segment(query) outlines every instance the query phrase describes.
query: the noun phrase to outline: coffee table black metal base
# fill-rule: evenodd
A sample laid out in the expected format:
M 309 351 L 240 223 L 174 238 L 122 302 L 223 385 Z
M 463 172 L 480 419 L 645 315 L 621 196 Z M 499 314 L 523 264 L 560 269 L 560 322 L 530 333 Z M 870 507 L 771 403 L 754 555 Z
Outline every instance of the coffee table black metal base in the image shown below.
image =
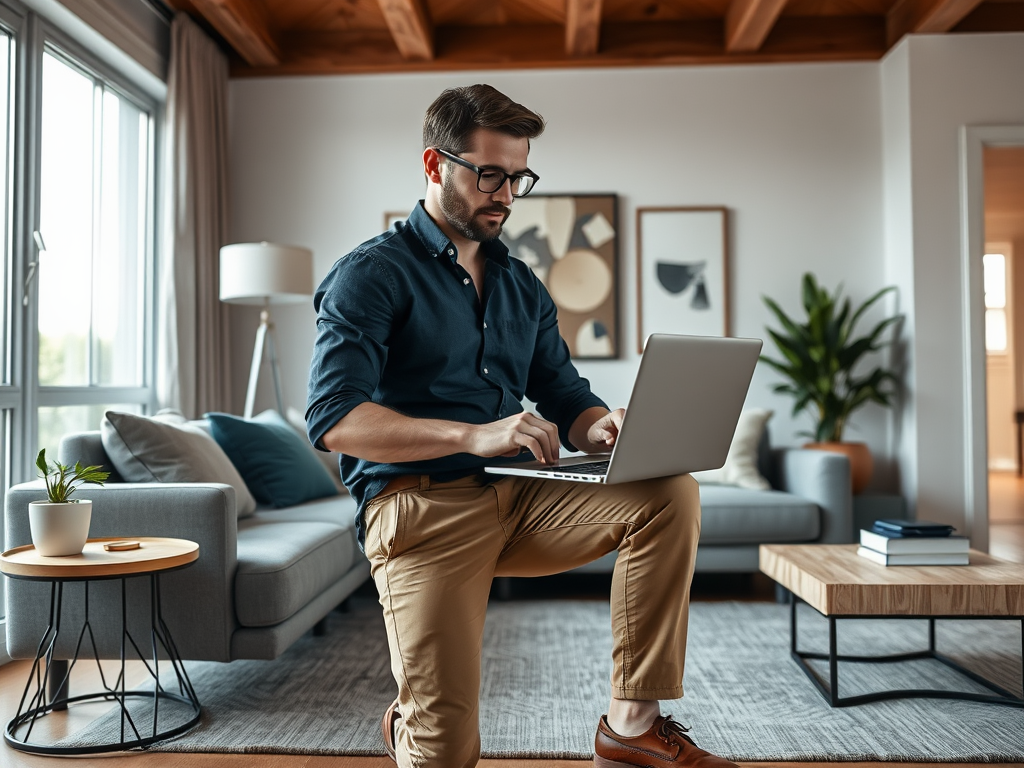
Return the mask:
M 905 698 L 931 698 L 964 700 L 1024 707 L 1024 699 L 966 668 L 936 650 L 936 619 L 969 620 L 982 619 L 1020 621 L 1022 628 L 1022 665 L 1024 665 L 1024 617 L 992 616 L 837 616 L 825 616 L 829 625 L 829 653 L 806 652 L 798 650 L 797 606 L 804 601 L 794 594 L 791 598 L 791 656 L 832 707 L 844 707 L 878 701 Z M 992 694 L 934 689 L 897 689 L 852 696 L 839 696 L 838 662 L 865 663 L 893 663 L 929 659 L 943 664 L 969 679 L 991 690 Z M 837 651 L 837 622 L 842 619 L 928 619 L 929 648 L 917 652 L 880 656 L 839 655 Z M 809 664 L 808 660 L 829 661 L 828 683 L 827 684 Z M 1022 688 L 1024 688 L 1024 669 L 1022 669 Z
M 50 621 L 40 641 L 16 715 L 7 725 L 3 738 L 12 748 L 35 754 L 66 756 L 96 754 L 143 748 L 186 732 L 200 722 L 201 706 L 161 612 L 159 573 L 148 573 L 136 577 L 148 576 L 150 581 L 151 605 L 150 660 L 127 629 L 126 579 L 133 576 L 117 576 L 121 582 L 121 642 L 119 675 L 112 684 L 107 684 L 96 649 L 89 617 L 89 581 L 100 578 L 54 580 L 51 585 Z M 120 710 L 120 736 L 118 741 L 61 746 L 30 742 L 32 731 L 40 719 L 56 711 L 66 710 L 69 704 L 101 701 L 115 703 Z M 85 616 L 83 626 L 78 634 L 74 657 L 69 662 L 53 659 L 53 653 L 61 628 L 61 613 L 65 583 L 70 581 L 83 581 Z M 68 681 L 87 640 L 100 675 L 102 691 L 67 697 Z M 153 680 L 153 690 L 126 690 L 125 668 L 130 646 Z M 140 727 L 128 706 L 130 700 L 151 701 L 152 728 Z M 160 680 L 160 649 L 175 673 L 177 692 L 166 690 Z M 166 722 L 168 704 L 176 703 L 177 720 L 160 728 L 161 702 Z

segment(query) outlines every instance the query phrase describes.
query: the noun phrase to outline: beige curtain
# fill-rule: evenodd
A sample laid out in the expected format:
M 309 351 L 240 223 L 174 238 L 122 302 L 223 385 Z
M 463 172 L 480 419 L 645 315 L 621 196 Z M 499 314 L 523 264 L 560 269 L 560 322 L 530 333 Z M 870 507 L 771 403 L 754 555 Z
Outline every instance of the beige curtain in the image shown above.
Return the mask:
M 209 410 L 230 410 L 229 324 L 226 306 L 219 301 L 219 248 L 227 242 L 228 218 L 227 137 L 227 100 L 228 60 L 212 40 L 183 12 L 173 19 L 166 118 L 165 189 L 166 196 L 165 229 L 167 236 L 162 251 L 157 396 L 162 407 L 176 407 L 192 419 Z

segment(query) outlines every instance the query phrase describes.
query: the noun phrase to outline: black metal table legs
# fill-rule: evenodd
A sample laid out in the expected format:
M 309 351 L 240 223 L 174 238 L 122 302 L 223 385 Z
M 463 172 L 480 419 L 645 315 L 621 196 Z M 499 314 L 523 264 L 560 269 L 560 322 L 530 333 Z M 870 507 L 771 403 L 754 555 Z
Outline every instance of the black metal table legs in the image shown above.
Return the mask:
M 64 581 L 54 581 L 51 585 L 50 621 L 40 641 L 16 715 L 7 725 L 3 738 L 11 747 L 26 752 L 49 755 L 83 755 L 143 748 L 185 732 L 198 723 L 201 715 L 200 704 L 161 612 L 159 573 L 149 575 L 151 599 L 150 636 L 151 656 L 149 661 L 127 628 L 126 577 L 121 577 L 121 629 L 120 670 L 117 679 L 109 685 L 100 664 L 89 616 L 89 581 L 84 581 L 85 619 L 77 640 L 73 657 L 67 661 L 52 658 L 60 632 Z M 74 745 L 43 744 L 30 741 L 33 729 L 42 717 L 66 709 L 70 703 L 112 701 L 120 711 L 119 741 L 82 744 L 77 736 Z M 68 696 L 68 682 L 87 636 L 97 665 L 103 690 L 75 696 Z M 125 668 L 129 644 L 153 680 L 153 690 L 126 690 Z M 161 648 L 177 680 L 177 692 L 166 690 L 159 680 Z M 146 728 L 135 722 L 146 707 L 136 707 L 134 716 L 128 707 L 129 700 L 151 701 L 152 728 Z M 162 701 L 182 705 L 170 724 L 165 710 L 162 730 L 160 705 Z
M 991 619 L 1020 621 L 1022 625 L 1022 664 L 1024 664 L 1024 617 L 989 616 L 954 616 L 948 617 L 880 616 L 825 616 L 829 626 L 829 650 L 827 654 L 798 650 L 797 606 L 802 600 L 794 595 L 791 601 L 791 656 L 832 707 L 844 707 L 877 701 L 904 698 L 928 698 L 957 699 L 1024 707 L 1024 698 L 1018 696 L 964 667 L 936 650 L 936 618 L 963 619 Z M 991 690 L 993 694 L 933 689 L 897 689 L 845 697 L 839 695 L 839 662 L 864 663 L 892 663 L 930 658 L 948 666 L 967 678 Z M 926 650 L 909 653 L 881 656 L 840 655 L 837 651 L 837 622 L 848 618 L 890 619 L 925 618 L 928 622 L 929 643 Z M 808 660 L 828 661 L 828 679 L 827 684 L 809 664 Z M 1022 686 L 1024 686 L 1024 670 L 1022 670 Z

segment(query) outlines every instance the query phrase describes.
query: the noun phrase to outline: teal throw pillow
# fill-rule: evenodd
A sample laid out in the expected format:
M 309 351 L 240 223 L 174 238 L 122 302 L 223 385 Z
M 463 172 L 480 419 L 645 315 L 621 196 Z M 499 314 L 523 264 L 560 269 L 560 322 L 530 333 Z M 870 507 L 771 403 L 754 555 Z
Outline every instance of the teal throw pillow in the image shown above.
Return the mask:
M 251 419 L 220 413 L 204 414 L 210 423 L 212 436 L 228 456 L 258 503 L 279 508 L 292 506 L 311 500 L 337 495 L 336 487 L 323 465 L 310 454 L 309 449 L 282 416 L 274 411 L 266 411 Z

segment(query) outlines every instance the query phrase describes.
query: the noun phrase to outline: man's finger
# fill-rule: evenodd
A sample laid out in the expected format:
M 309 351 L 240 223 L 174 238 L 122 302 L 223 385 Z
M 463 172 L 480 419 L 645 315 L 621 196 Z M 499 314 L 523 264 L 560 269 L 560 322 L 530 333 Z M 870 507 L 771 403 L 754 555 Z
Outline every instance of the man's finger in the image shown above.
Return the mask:
M 539 430 L 543 437 L 546 447 L 545 454 L 552 463 L 556 462 L 559 452 L 558 430 L 556 425 L 528 412 L 522 423 L 527 424 Z M 541 437 L 536 433 L 531 433 L 536 436 Z
M 557 454 L 551 450 L 550 438 L 547 431 L 541 426 L 534 426 L 524 422 L 520 427 L 523 434 L 527 434 L 535 440 L 543 456 L 543 460 L 547 463 L 553 463 Z

